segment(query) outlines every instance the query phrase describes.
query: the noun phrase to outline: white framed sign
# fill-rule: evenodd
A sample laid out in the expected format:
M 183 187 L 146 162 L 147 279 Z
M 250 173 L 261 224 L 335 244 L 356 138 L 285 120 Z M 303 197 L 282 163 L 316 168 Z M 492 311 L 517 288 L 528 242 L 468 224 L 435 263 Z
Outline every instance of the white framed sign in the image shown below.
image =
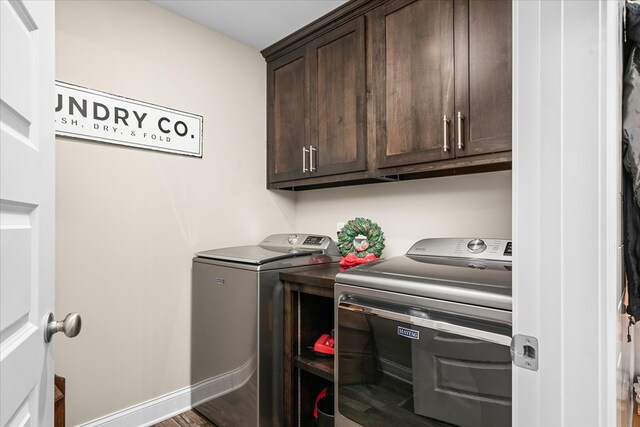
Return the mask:
M 202 157 L 202 130 L 203 120 L 202 116 L 123 97 L 63 82 L 56 81 L 55 135 L 173 153 L 191 156 Z

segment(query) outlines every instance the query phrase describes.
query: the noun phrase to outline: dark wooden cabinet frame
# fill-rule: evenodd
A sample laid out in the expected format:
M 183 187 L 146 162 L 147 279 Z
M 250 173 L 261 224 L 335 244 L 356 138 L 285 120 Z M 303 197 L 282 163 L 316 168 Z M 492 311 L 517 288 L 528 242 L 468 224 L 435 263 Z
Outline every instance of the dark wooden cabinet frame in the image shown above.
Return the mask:
M 267 188 L 299 190 L 502 170 L 511 169 L 511 4 L 509 0 L 353 0 L 262 51 L 267 63 Z M 321 150 L 318 144 L 318 110 L 318 73 L 326 71 L 318 67 L 318 49 L 355 31 L 357 43 L 352 53 L 360 78 L 356 80 L 356 136 L 329 142 Z M 420 141 L 410 141 L 410 147 L 392 147 L 388 144 L 397 144 L 405 130 L 394 125 L 395 132 L 389 133 L 386 106 L 386 89 L 394 90 L 425 90 L 429 93 L 439 93 L 435 108 L 425 106 L 429 101 L 419 97 L 420 109 L 430 112 L 422 123 L 419 117 L 414 119 L 410 135 L 416 134 Z M 418 36 L 430 38 L 430 43 L 438 45 L 439 74 L 426 83 L 420 80 L 421 68 L 404 67 L 404 77 L 389 86 L 386 80 L 386 45 L 390 40 L 397 61 L 409 61 L 412 56 L 432 54 L 420 46 L 404 49 L 403 41 L 412 35 L 412 24 Z M 291 95 L 292 117 L 277 117 L 274 101 L 276 94 L 274 71 L 295 57 L 304 61 L 304 88 L 278 94 L 280 101 Z M 439 34 L 429 34 L 408 12 L 403 19 L 394 14 L 403 9 L 416 10 L 425 16 L 424 8 L 437 8 L 438 18 L 431 24 L 439 29 Z M 315 173 L 302 173 L 302 148 L 312 145 L 319 150 L 313 154 L 322 158 Z M 275 130 L 280 121 L 287 124 L 298 123 L 291 131 L 295 141 L 277 140 Z M 444 114 L 448 117 L 448 152 L 440 149 L 445 137 L 442 122 Z M 400 99 L 400 109 L 411 111 L 411 100 L 403 105 Z M 423 69 L 428 69 L 430 59 L 422 56 Z M 284 171 L 275 173 L 276 158 Z M 356 154 L 351 160 L 346 152 L 355 148 Z M 401 25 L 387 25 L 387 16 Z M 336 147 L 336 155 L 332 157 L 331 147 Z M 345 90 L 355 90 L 350 84 Z
M 285 426 L 297 426 L 300 419 L 300 425 L 313 425 L 312 413 L 316 396 L 324 388 L 333 383 L 333 358 L 319 358 L 308 348 L 324 333 L 328 333 L 333 327 L 333 287 L 284 281 L 284 414 Z M 299 342 L 302 348 L 298 352 Z

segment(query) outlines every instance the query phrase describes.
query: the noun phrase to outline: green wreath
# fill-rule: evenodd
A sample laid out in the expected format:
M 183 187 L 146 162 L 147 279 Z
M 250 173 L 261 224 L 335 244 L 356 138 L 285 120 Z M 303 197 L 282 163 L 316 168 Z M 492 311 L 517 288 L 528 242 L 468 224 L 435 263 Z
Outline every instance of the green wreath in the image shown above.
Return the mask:
M 338 239 L 338 245 L 341 255 L 344 257 L 351 253 L 360 258 L 365 258 L 369 253 L 379 258 L 385 246 L 384 243 L 385 239 L 384 234 L 378 224 L 368 219 L 358 217 L 347 222 L 343 228 Z M 365 239 L 359 237 L 363 235 Z

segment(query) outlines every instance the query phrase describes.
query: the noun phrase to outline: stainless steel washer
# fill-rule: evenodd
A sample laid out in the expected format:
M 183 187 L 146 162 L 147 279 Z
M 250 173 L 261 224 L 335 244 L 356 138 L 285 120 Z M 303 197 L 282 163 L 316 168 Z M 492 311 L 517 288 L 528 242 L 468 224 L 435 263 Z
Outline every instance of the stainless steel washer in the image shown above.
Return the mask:
M 279 279 L 280 270 L 307 268 L 313 265 L 337 262 L 340 257 L 336 245 L 329 236 L 302 234 L 278 234 L 267 237 L 258 245 L 224 248 L 198 253 L 193 260 L 191 359 L 192 406 L 216 425 L 228 427 L 283 426 L 283 317 L 282 284 Z
M 498 239 L 425 239 L 416 243 L 405 255 L 360 266 L 337 275 L 335 288 L 336 310 L 336 426 L 376 426 L 380 425 L 405 426 L 511 426 L 511 380 L 512 364 L 510 352 L 512 324 L 511 271 L 512 245 L 510 241 Z

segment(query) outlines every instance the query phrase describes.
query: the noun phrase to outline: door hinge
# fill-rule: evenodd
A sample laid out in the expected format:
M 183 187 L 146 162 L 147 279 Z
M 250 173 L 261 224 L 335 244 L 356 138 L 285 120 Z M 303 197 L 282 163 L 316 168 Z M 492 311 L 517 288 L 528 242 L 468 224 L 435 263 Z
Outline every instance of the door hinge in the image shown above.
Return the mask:
M 538 370 L 539 351 L 538 350 L 538 340 L 534 337 L 519 334 L 513 336 L 512 339 L 510 348 L 511 358 L 514 364 L 519 367 L 536 371 Z

